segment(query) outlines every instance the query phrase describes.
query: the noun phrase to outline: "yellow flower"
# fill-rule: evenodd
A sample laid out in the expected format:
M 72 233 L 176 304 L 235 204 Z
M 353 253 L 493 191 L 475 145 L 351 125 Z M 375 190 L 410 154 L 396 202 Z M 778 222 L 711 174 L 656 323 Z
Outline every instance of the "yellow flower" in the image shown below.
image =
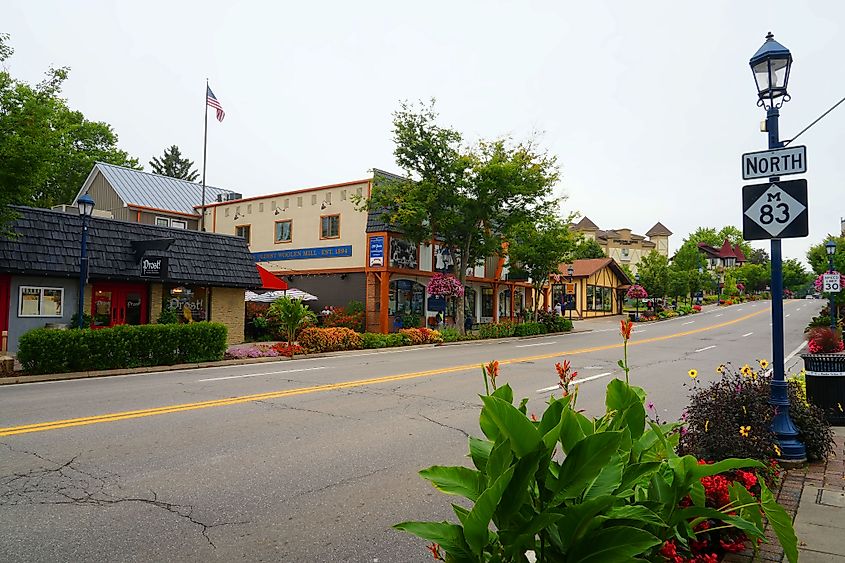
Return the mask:
M 750 377 L 753 375 L 753 371 L 751 367 L 747 364 L 744 364 L 740 370 L 740 371 L 743 376 Z
M 745 415 L 747 415 L 747 410 L 745 406 L 743 404 L 742 408 Z
M 708 432 L 709 430 L 709 420 L 706 420 L 705 423 L 705 432 Z
M 723 364 L 716 368 L 716 372 L 722 375 L 724 375 L 726 371 L 726 366 Z
M 745 437 L 749 436 L 750 431 L 751 427 L 749 426 L 740 426 L 739 432 L 741 436 Z
M 774 450 L 777 456 L 780 457 L 781 455 L 781 450 L 777 444 L 773 444 Z
M 845 411 L 843 411 L 843 408 L 841 403 L 837 403 L 838 409 L 841 411 L 839 412 L 845 412 Z
M 697 370 L 693 369 L 688 370 L 688 374 L 691 379 L 695 379 L 696 378 L 698 374 Z
M 765 370 L 766 369 L 768 368 L 769 364 L 769 362 L 768 361 L 764 359 L 759 359 L 758 362 L 761 368 Z

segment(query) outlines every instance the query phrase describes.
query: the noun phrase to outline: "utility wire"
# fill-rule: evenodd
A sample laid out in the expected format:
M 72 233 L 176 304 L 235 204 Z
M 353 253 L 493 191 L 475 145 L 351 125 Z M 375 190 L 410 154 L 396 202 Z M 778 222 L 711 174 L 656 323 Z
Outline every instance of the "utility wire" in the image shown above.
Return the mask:
M 784 146 L 788 145 L 792 142 L 831 112 L 837 107 L 845 101 L 845 97 L 844 97 L 834 105 L 806 127 L 802 130 L 790 140 L 784 142 Z

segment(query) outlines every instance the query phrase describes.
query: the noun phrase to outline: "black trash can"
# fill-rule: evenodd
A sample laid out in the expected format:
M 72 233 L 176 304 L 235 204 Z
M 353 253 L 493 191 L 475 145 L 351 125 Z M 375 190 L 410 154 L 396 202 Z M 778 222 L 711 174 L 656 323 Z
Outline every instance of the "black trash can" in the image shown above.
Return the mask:
M 845 426 L 845 383 L 845 353 L 830 353 L 828 354 L 802 354 L 806 372 L 806 389 L 808 401 L 823 409 L 830 424 L 836 426 Z

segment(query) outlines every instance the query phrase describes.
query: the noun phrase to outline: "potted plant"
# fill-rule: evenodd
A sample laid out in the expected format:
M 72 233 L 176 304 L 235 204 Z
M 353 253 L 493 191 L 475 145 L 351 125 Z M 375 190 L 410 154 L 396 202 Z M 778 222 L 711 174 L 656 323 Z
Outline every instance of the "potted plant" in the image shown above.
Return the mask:
M 824 410 L 831 425 L 845 426 L 845 413 L 842 408 L 845 403 L 845 356 L 842 337 L 838 330 L 834 330 L 828 327 L 813 327 L 807 333 L 809 354 L 802 354 L 806 372 L 806 391 L 808 400 Z

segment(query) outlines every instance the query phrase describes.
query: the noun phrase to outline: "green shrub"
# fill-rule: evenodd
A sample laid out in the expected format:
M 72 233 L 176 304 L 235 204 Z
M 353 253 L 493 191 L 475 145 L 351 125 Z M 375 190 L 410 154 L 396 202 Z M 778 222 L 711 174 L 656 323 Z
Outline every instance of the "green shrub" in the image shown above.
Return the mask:
M 156 321 L 157 324 L 174 324 L 179 323 L 179 316 L 176 310 L 168 307 L 162 310 Z
M 545 324 L 538 322 L 527 322 L 516 325 L 514 328 L 514 336 L 524 337 L 525 336 L 539 335 L 547 333 L 547 329 Z
M 410 338 L 404 334 L 398 333 L 380 334 L 382 333 L 368 333 L 370 332 L 361 334 L 363 348 L 370 349 L 394 347 L 404 346 L 410 344 Z
M 361 314 L 365 313 L 365 306 L 363 302 L 353 300 L 349 301 L 345 308 L 346 312 L 349 314 Z
M 447 326 L 439 331 L 444 342 L 456 342 L 461 341 L 478 340 L 477 336 L 471 333 L 463 334 L 456 328 Z
M 513 336 L 515 324 L 509 321 L 502 321 L 497 323 L 491 323 L 481 324 L 479 327 L 479 337 L 483 339 L 494 338 L 500 338 Z
M 227 346 L 227 327 L 219 323 L 199 322 L 187 324 L 171 324 L 131 326 L 127 325 L 98 329 L 66 330 L 36 329 L 25 333 L 21 338 L 17 356 L 25 371 L 36 374 L 102 370 L 222 360 Z
M 295 341 L 300 330 L 316 323 L 316 316 L 300 299 L 291 299 L 287 297 L 282 297 L 277 299 L 270 305 L 267 315 L 270 325 L 278 335 L 291 344 Z
M 538 320 L 546 326 L 547 333 L 552 333 L 565 332 L 572 329 L 572 322 L 566 317 L 557 315 L 553 311 L 552 313 L 541 311 L 538 316 Z
M 311 327 L 305 329 L 300 332 L 298 340 L 299 344 L 309 352 L 325 352 L 360 349 L 363 347 L 363 342 L 362 335 L 348 328 L 342 327 L 321 328 Z

